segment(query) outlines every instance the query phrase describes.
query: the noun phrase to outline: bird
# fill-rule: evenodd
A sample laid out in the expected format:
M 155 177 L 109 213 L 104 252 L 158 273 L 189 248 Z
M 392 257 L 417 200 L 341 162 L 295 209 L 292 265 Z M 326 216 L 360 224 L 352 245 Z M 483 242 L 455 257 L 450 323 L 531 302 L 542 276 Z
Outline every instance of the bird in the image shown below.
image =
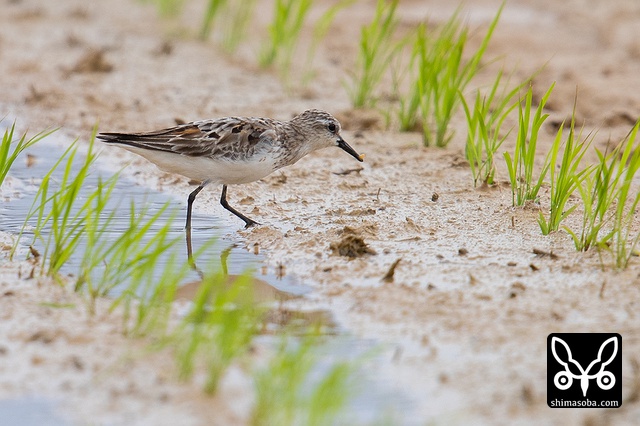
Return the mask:
M 286 121 L 268 118 L 252 117 L 228 117 L 195 121 L 160 130 L 137 133 L 98 133 L 97 138 L 103 142 L 119 146 L 143 157 L 165 171 L 178 174 L 200 183 L 198 187 L 188 195 L 186 229 L 190 235 L 192 208 L 196 197 L 208 184 L 222 184 L 221 206 L 245 222 L 245 228 L 260 224 L 229 205 L 227 201 L 227 185 L 243 184 L 256 181 L 283 167 L 293 164 L 311 152 L 328 147 L 338 147 L 360 162 L 364 161 L 364 156 L 357 153 L 341 136 L 341 126 L 338 120 L 328 112 L 316 109 L 309 109 Z

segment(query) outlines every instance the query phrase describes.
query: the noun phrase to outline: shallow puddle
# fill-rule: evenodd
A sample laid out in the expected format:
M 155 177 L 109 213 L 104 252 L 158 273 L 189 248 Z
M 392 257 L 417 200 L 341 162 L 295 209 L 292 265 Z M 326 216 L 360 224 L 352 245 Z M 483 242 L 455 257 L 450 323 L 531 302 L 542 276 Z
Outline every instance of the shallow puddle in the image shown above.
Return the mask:
M 0 399 L 0 425 L 41 426 L 66 426 L 74 424 L 65 419 L 57 413 L 56 407 L 59 406 L 54 401 L 41 398 L 25 397 L 27 398 L 7 399 Z
M 207 244 L 213 244 L 198 259 L 199 266 L 219 266 L 223 263 L 229 274 L 241 274 L 247 271 L 254 271 L 254 275 L 263 283 L 277 291 L 296 296 L 307 293 L 311 289 L 298 283 L 293 276 L 280 276 L 277 271 L 269 271 L 264 265 L 264 257 L 250 252 L 222 238 L 235 231 L 220 219 L 212 215 L 205 215 L 194 212 L 193 218 L 192 241 L 194 251 Z M 63 154 L 63 150 L 43 140 L 29 149 L 28 155 L 22 154 L 14 164 L 2 192 L 4 199 L 0 207 L 0 230 L 16 235 L 21 231 L 32 204 L 42 178 Z M 163 212 L 160 218 L 149 231 L 149 236 L 153 235 L 168 222 L 171 223 L 168 237 L 185 240 L 184 250 L 179 253 L 178 264 L 188 261 L 184 225 L 184 218 L 186 214 L 186 193 L 184 201 L 176 200 L 171 196 L 136 185 L 123 176 L 118 181 L 105 210 L 105 214 L 115 211 L 110 227 L 104 238 L 115 241 L 129 225 L 130 217 L 129 207 L 133 201 L 138 209 L 146 205 L 148 217 L 158 212 L 168 202 L 172 203 L 171 207 Z M 105 180 L 110 177 L 110 173 L 104 171 L 99 157 L 91 171 L 78 198 L 84 200 L 97 186 L 100 179 Z M 60 271 L 65 274 L 74 275 L 79 269 L 86 243 L 81 240 L 80 245 Z M 20 242 L 27 245 L 33 241 L 33 233 L 27 228 Z M 168 252 L 158 264 L 159 274 L 168 259 Z M 59 180 L 63 174 L 62 166 L 54 174 L 54 180 Z M 116 295 L 126 287 L 125 283 L 113 289 L 113 295 Z M 193 270 L 187 280 L 195 281 L 199 274 Z M 34 245 L 37 250 L 42 250 L 42 244 L 38 241 Z M 50 229 L 45 229 L 45 239 Z M 35 218 L 30 223 L 35 224 Z

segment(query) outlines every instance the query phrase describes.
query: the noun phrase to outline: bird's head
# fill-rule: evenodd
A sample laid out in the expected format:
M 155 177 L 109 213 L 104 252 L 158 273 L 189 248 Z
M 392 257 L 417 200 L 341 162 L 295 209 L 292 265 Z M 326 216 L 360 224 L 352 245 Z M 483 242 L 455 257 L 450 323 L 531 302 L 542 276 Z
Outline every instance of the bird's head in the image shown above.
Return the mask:
M 308 142 L 311 146 L 311 151 L 333 146 L 337 146 L 361 162 L 363 161 L 364 155 L 359 154 L 340 136 L 341 126 L 338 120 L 330 114 L 320 110 L 312 109 L 307 110 L 293 118 L 291 123 L 308 137 Z

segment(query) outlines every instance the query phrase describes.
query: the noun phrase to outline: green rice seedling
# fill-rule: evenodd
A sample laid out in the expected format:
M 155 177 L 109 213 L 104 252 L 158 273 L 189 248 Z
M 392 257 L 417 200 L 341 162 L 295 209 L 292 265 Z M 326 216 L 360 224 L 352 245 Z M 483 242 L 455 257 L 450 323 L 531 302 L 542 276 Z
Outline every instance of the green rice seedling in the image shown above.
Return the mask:
M 66 303 L 46 302 L 41 302 L 37 304 L 40 306 L 55 309 L 74 309 L 76 308 L 76 304 L 72 303 Z
M 98 183 L 93 193 L 88 198 L 91 202 L 86 209 L 81 210 L 85 215 L 82 219 L 82 230 L 80 233 L 86 244 L 83 254 L 83 258 L 77 280 L 75 286 L 75 291 L 80 291 L 86 284 L 90 295 L 96 297 L 100 295 L 98 290 L 94 283 L 90 274 L 96 267 L 101 265 L 105 258 L 100 251 L 107 251 L 106 247 L 109 243 L 108 239 L 104 235 L 112 224 L 115 213 L 113 210 L 105 219 L 106 205 L 110 198 L 117 182 L 117 175 L 108 180 L 106 186 L 101 179 L 98 179 Z
M 569 131 L 564 147 L 561 165 L 557 167 L 559 153 L 563 138 L 564 122 L 559 128 L 551 148 L 549 165 L 550 175 L 550 191 L 551 195 L 549 219 L 547 220 L 543 213 L 539 213 L 538 222 L 542 232 L 545 235 L 558 230 L 561 222 L 576 209 L 577 204 L 565 209 L 570 196 L 581 186 L 583 180 L 589 175 L 591 167 L 579 169 L 583 158 L 592 141 L 590 137 L 583 138 L 581 130 L 576 136 L 575 127 L 575 105 Z
M 177 239 L 168 239 L 168 233 L 173 223 L 173 218 L 162 225 L 158 231 L 154 231 L 154 237 L 144 245 L 136 243 L 133 250 L 128 250 L 133 254 L 112 256 L 112 260 L 121 256 L 127 264 L 124 273 L 129 272 L 127 287 L 111 306 L 111 310 L 123 305 L 123 326 L 126 334 L 137 336 L 153 335 L 161 340 L 171 340 L 169 336 L 169 321 L 178 287 L 182 284 L 193 267 L 190 262 L 179 262 L 177 250 L 182 247 Z M 160 215 L 155 215 L 141 222 L 139 226 L 134 219 L 125 234 L 130 232 L 144 234 L 149 232 L 148 225 L 157 221 Z M 192 255 L 195 261 L 210 249 L 214 243 L 215 239 L 211 239 L 203 245 Z M 162 262 L 165 267 L 160 266 L 160 256 L 163 256 Z M 122 247 L 127 248 L 133 244 L 126 243 Z M 159 268 L 163 271 L 158 274 Z M 132 217 L 134 210 L 132 206 Z
M 77 148 L 76 141 L 68 147 L 43 178 L 38 189 L 36 196 L 25 219 L 22 227 L 16 239 L 16 241 L 11 251 L 10 256 L 12 260 L 28 227 L 31 220 L 35 216 L 37 216 L 37 221 L 33 231 L 33 239 L 30 244 L 33 245 L 41 234 L 41 232 L 45 225 L 45 214 L 46 210 L 45 206 L 49 198 L 49 185 L 51 181 L 51 176 L 60 165 L 64 159 L 68 159 L 68 155 Z M 44 269 L 44 263 L 42 263 L 41 274 Z
M 60 268 L 64 265 L 77 248 L 86 223 L 86 217 L 92 209 L 103 209 L 105 204 L 100 201 L 105 191 L 109 192 L 113 183 L 102 183 L 96 191 L 84 200 L 79 197 L 80 191 L 83 186 L 91 165 L 95 162 L 96 155 L 93 151 L 93 136 L 86 157 L 77 164 L 75 160 L 77 149 L 77 141 L 71 145 L 43 178 L 31 208 L 25 220 L 23 231 L 33 217 L 38 216 L 34 231 L 34 241 L 39 238 L 44 244 L 44 249 L 41 273 L 56 277 Z M 50 195 L 50 186 L 53 180 L 52 176 L 59 166 L 63 166 L 63 175 L 58 183 L 59 189 Z M 46 226 L 50 227 L 46 239 L 41 236 Z M 20 241 L 21 233 L 18 238 Z
M 618 270 L 627 268 L 632 256 L 637 255 L 636 248 L 640 239 L 640 232 L 634 229 L 636 212 L 640 201 L 640 192 L 634 185 L 634 179 L 640 167 L 640 143 L 636 144 L 636 139 L 640 125 L 637 122 L 626 140 L 626 146 L 619 161 L 615 195 L 616 204 L 612 222 L 612 231 L 599 241 L 599 246 L 611 252 L 614 260 L 614 265 Z
M 264 45 L 259 60 L 261 66 L 266 67 L 277 64 L 283 75 L 286 77 L 291 65 L 293 54 L 298 42 L 302 28 L 312 5 L 313 0 L 275 0 L 274 20 L 269 27 L 269 36 L 267 41 Z
M 169 204 L 168 202 L 151 216 L 146 208 L 136 211 L 133 200 L 129 209 L 129 225 L 116 234 L 117 238 L 111 238 L 115 209 L 106 218 L 102 210 L 95 209 L 87 215 L 83 236 L 85 244 L 84 253 L 75 287 L 76 291 L 86 290 L 92 307 L 96 298 L 106 295 L 117 286 L 129 282 L 125 293 L 128 296 L 138 295 L 142 299 L 149 296 L 150 288 L 158 282 L 156 270 L 161 256 L 170 249 L 176 246 L 179 238 L 169 239 L 172 223 L 171 219 L 155 229 L 151 233 L 151 228 L 160 221 Z M 172 274 L 167 272 L 162 280 L 169 280 Z
M 28 138 L 25 132 L 14 145 L 15 121 L 10 128 L 5 130 L 0 147 L 0 186 L 3 183 L 10 169 L 17 158 L 21 153 L 56 130 L 41 132 L 32 137 Z
M 354 367 L 348 362 L 337 362 L 324 371 L 320 379 L 313 380 L 320 361 L 317 354 L 318 336 L 311 334 L 296 342 L 285 337 L 266 368 L 256 372 L 254 376 L 257 398 L 251 421 L 253 426 L 272 425 L 331 425 L 336 424 L 337 417 L 345 408 L 351 396 L 350 382 Z
M 164 339 L 169 329 L 169 323 L 177 289 L 184 281 L 192 267 L 186 262 L 179 263 L 176 251 L 172 251 L 166 260 L 159 279 L 155 278 L 155 272 L 158 268 L 158 262 L 148 261 L 146 267 L 149 272 L 136 273 L 131 279 L 132 284 L 127 291 L 129 295 L 135 294 L 132 289 L 142 288 L 142 294 L 136 298 L 135 315 L 129 334 L 139 336 L 154 335 Z M 126 310 L 125 323 L 127 325 L 128 314 Z
M 462 26 L 458 19 L 458 11 L 452 17 L 440 30 L 440 34 L 432 40 L 426 33 L 426 26 L 422 25 L 417 33 L 413 54 L 417 55 L 417 79 L 413 87 L 416 93 L 410 94 L 413 98 L 411 112 L 419 115 L 410 120 L 414 125 L 420 118 L 423 137 L 423 145 L 428 146 L 446 146 L 453 135 L 448 132 L 448 125 L 459 97 L 459 93 L 466 86 L 460 78 L 459 69 L 462 63 L 462 56 L 468 35 L 468 29 Z
M 86 285 L 89 293 L 96 293 L 96 296 L 104 296 L 115 286 L 125 281 L 132 273 L 133 269 L 142 268 L 149 259 L 155 259 L 148 251 L 153 248 L 152 254 L 160 254 L 173 245 L 173 241 L 167 241 L 171 223 L 167 222 L 145 242 L 145 237 L 149 235 L 151 227 L 156 224 L 168 207 L 168 203 L 159 209 L 149 218 L 147 208 L 143 207 L 140 211 L 136 211 L 133 200 L 130 205 L 128 225 L 119 232 L 116 239 L 109 238 L 109 234 L 115 234 L 112 230 L 116 210 L 111 210 L 105 218 L 104 209 L 95 209 L 87 213 L 83 236 L 86 242 L 86 247 L 80 267 L 80 271 L 76 285 L 76 292 Z M 97 276 L 92 275 L 99 265 L 104 265 L 104 271 Z
M 401 88 L 403 83 L 406 79 L 408 74 L 414 71 L 414 63 L 416 59 L 416 48 L 418 44 L 416 42 L 413 47 L 413 52 L 409 64 L 404 64 L 400 57 L 403 55 L 398 55 L 396 62 L 392 67 L 392 77 L 393 93 L 398 102 L 398 108 L 392 113 L 387 113 L 387 124 L 391 121 L 392 114 L 395 114 L 398 121 L 399 130 L 404 132 L 416 130 L 419 126 L 419 118 L 420 98 L 417 88 L 415 87 L 416 81 L 411 82 L 414 86 L 408 91 L 408 95 L 404 93 Z M 422 26 L 425 24 L 420 24 L 417 31 L 423 32 Z
M 60 190 L 55 192 L 45 205 L 49 205 L 50 209 L 49 213 L 42 224 L 50 223 L 51 228 L 45 251 L 44 259 L 49 258 L 47 275 L 55 276 L 63 265 L 67 262 L 77 248 L 84 230 L 87 216 L 92 209 L 104 209 L 104 203 L 100 200 L 94 203 L 95 199 L 101 196 L 102 188 L 99 188 L 83 202 L 78 197 L 95 156 L 91 152 L 87 156 L 86 161 L 82 163 L 78 172 L 74 173 L 72 167 L 76 151 L 73 151 L 65 167 Z M 79 208 L 75 212 L 73 211 L 79 204 Z
M 616 168 L 617 162 L 617 154 L 616 150 L 606 155 L 596 149 L 598 157 L 598 162 L 593 169 L 591 173 L 587 174 L 582 182 L 578 187 L 583 206 L 583 215 L 581 229 L 579 234 L 567 227 L 563 227 L 572 237 L 576 250 L 581 251 L 586 251 L 597 243 L 600 232 L 608 218 L 607 214 L 610 207 L 614 200 L 613 198 L 614 192 L 612 189 L 614 184 L 612 181 Z
M 234 52 L 245 37 L 246 35 L 248 26 L 251 21 L 255 7 L 256 0 L 247 0 L 243 1 L 232 1 L 226 3 L 223 13 L 225 18 L 222 22 L 222 47 L 229 52 Z
M 450 123 L 461 102 L 460 94 L 476 74 L 502 12 L 504 6 L 503 2 L 491 23 L 479 47 L 467 61 L 463 57 L 469 35 L 469 29 L 461 24 L 458 11 L 439 29 L 439 33 L 433 37 L 428 34 L 426 25 L 421 25 L 416 33 L 412 56 L 412 62 L 415 69 L 411 90 L 403 108 L 401 104 L 400 120 L 405 130 L 412 129 L 420 118 L 423 134 L 423 142 L 425 146 L 446 147 L 454 134 L 450 130 Z
M 518 132 L 513 156 L 508 152 L 504 152 L 512 193 L 512 206 L 522 206 L 528 201 L 536 200 L 540 188 L 549 170 L 549 156 L 545 161 L 536 182 L 533 177 L 538 136 L 543 123 L 548 118 L 548 114 L 543 114 L 543 110 L 555 84 L 554 82 L 550 87 L 540 101 L 532 118 L 532 104 L 533 94 L 530 86 L 524 100 L 524 107 L 522 100 L 519 104 Z
M 497 76 L 487 95 L 482 96 L 479 90 L 477 91 L 473 108 L 465 101 L 464 97 L 460 94 L 468 125 L 468 130 L 465 154 L 470 166 L 475 188 L 480 180 L 484 185 L 494 185 L 496 169 L 494 156 L 512 130 L 502 134 L 502 127 L 505 120 L 515 108 L 517 104 L 513 99 L 519 91 L 524 83 L 507 92 L 506 86 L 501 93 L 498 92 L 503 74 L 501 70 Z
M 357 108 L 366 106 L 370 107 L 376 104 L 375 92 L 395 56 L 401 51 L 404 41 L 394 41 L 398 21 L 395 15 L 398 0 L 387 1 L 383 0 L 378 0 L 375 15 L 372 22 L 362 28 L 359 49 L 358 61 L 356 66 L 357 70 L 353 75 L 351 85 L 347 88 L 353 107 Z
M 152 336 L 161 340 L 166 339 L 169 332 L 169 324 L 176 292 L 179 286 L 184 280 L 191 269 L 190 265 L 185 262 L 179 263 L 175 245 L 166 250 L 155 245 L 150 251 L 148 256 L 136 267 L 132 269 L 132 274 L 128 279 L 128 287 L 112 304 L 110 310 L 112 311 L 122 305 L 123 311 L 123 330 L 126 335 L 139 337 L 144 336 Z M 165 256 L 162 269 L 159 260 L 161 254 Z M 169 255 L 164 255 L 168 249 Z M 157 273 L 161 267 L 161 274 Z
M 141 0 L 142 2 L 147 3 L 154 3 L 161 17 L 171 17 L 175 16 L 180 13 L 182 9 L 184 4 L 184 0 Z
M 209 38 L 215 26 L 218 26 L 218 31 L 219 39 L 223 48 L 229 52 L 234 52 L 246 35 L 248 26 L 251 21 L 257 0 L 251 0 L 241 1 L 235 0 L 231 1 L 225 0 L 209 0 L 201 28 L 200 35 L 201 39 L 205 40 Z
M 193 375 L 197 363 L 203 363 L 207 377 L 204 389 L 207 393 L 214 394 L 220 379 L 231 363 L 247 351 L 254 336 L 259 330 L 263 313 L 253 300 L 252 282 L 248 274 L 228 284 L 223 273 L 219 272 L 214 274 L 205 274 L 201 285 L 186 316 L 174 332 L 170 340 L 175 347 L 180 377 L 186 380 Z
M 596 149 L 598 161 L 578 187 L 583 207 L 583 214 L 581 227 L 579 234 L 568 228 L 563 227 L 571 236 L 577 251 L 586 251 L 590 248 L 597 245 L 601 231 L 609 222 L 613 216 L 610 212 L 610 208 L 616 202 L 617 191 L 627 162 L 631 154 L 632 143 L 629 143 L 625 140 L 620 143 L 609 153 L 603 153 Z
M 208 0 L 207 8 L 204 15 L 203 22 L 201 27 L 200 36 L 203 40 L 208 38 L 210 34 L 213 27 L 214 22 L 219 13 L 224 7 L 227 3 L 227 0 Z

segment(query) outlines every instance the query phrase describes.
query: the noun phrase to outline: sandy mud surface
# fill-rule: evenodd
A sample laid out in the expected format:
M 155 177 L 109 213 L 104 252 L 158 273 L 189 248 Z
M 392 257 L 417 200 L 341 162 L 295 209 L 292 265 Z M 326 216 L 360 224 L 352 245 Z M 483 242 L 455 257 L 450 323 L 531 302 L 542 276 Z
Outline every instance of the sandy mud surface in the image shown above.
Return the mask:
M 234 57 L 212 44 L 195 40 L 198 8 L 189 6 L 181 22 L 161 20 L 152 6 L 126 0 L 87 4 L 79 0 L 0 0 L 0 116 L 16 117 L 21 128 L 62 127 L 63 134 L 86 139 L 97 122 L 101 131 L 141 131 L 173 125 L 175 119 L 192 120 L 230 115 L 263 116 L 286 119 L 307 108 L 327 109 L 343 121 L 345 139 L 367 159 L 361 164 L 333 148 L 317 152 L 259 182 L 229 189 L 230 202 L 264 225 L 247 230 L 218 205 L 218 187 L 201 192 L 195 208 L 226 218 L 236 230 L 228 237 L 267 254 L 270 269 L 279 265 L 315 289 L 306 300 L 293 302 L 307 309 L 329 308 L 337 322 L 352 336 L 381 342 L 387 361 L 380 369 L 390 388 L 412 396 L 411 424 L 640 424 L 640 378 L 639 259 L 622 273 L 603 268 L 597 252 L 578 253 L 565 231 L 543 237 L 536 220 L 540 207 L 513 208 L 504 163 L 500 160 L 496 187 L 475 189 L 464 155 L 465 123 L 461 113 L 454 120 L 456 135 L 447 149 L 422 148 L 420 134 L 385 131 L 375 112 L 352 111 L 343 83 L 356 60 L 360 26 L 371 21 L 375 1 L 360 1 L 339 16 L 315 59 L 316 76 L 306 88 L 287 88 L 275 72 L 259 70 L 255 56 L 260 38 L 251 36 Z M 45 280 L 26 280 L 29 264 L 8 262 L 5 249 L 0 260 L 0 399 L 37 395 L 61 400 L 81 423 L 138 424 L 209 424 L 212 412 L 221 413 L 217 425 L 246 422 L 242 383 L 237 381 L 212 401 L 201 395 L 196 385 L 180 384 L 164 374 L 169 359 L 139 360 L 142 349 L 118 334 L 119 314 L 88 317 L 79 298 Z M 550 118 L 544 128 L 541 152 L 546 152 L 558 123 L 570 116 L 578 87 L 577 117 L 589 130 L 599 129 L 593 144 L 601 150 L 627 133 L 640 113 L 640 3 L 634 0 L 610 2 L 512 0 L 507 4 L 486 57 L 500 59 L 485 66 L 473 85 L 488 84 L 501 67 L 514 72 L 514 81 L 536 73 L 534 90 L 540 96 L 554 81 L 558 83 L 549 103 Z M 616 410 L 551 410 L 546 403 L 546 338 L 551 332 L 617 332 L 623 336 L 623 407 Z M 103 152 L 116 166 L 131 164 L 124 172 L 138 182 L 185 198 L 191 187 L 187 181 L 163 173 L 143 160 L 116 149 Z M 445 0 L 400 2 L 401 26 L 409 28 L 427 16 L 435 23 L 449 18 L 457 5 Z M 501 2 L 490 0 L 467 1 L 463 10 L 473 28 L 486 28 Z M 41 302 L 74 303 L 79 309 L 51 309 Z M 270 6 L 259 2 L 260 16 L 270 16 Z M 254 31 L 266 31 L 267 20 L 258 20 Z M 548 188 L 543 188 L 541 204 L 549 203 Z M 398 260 L 392 279 L 382 280 Z M 514 145 L 509 139 L 500 153 Z M 356 250 L 356 258 L 341 255 Z

